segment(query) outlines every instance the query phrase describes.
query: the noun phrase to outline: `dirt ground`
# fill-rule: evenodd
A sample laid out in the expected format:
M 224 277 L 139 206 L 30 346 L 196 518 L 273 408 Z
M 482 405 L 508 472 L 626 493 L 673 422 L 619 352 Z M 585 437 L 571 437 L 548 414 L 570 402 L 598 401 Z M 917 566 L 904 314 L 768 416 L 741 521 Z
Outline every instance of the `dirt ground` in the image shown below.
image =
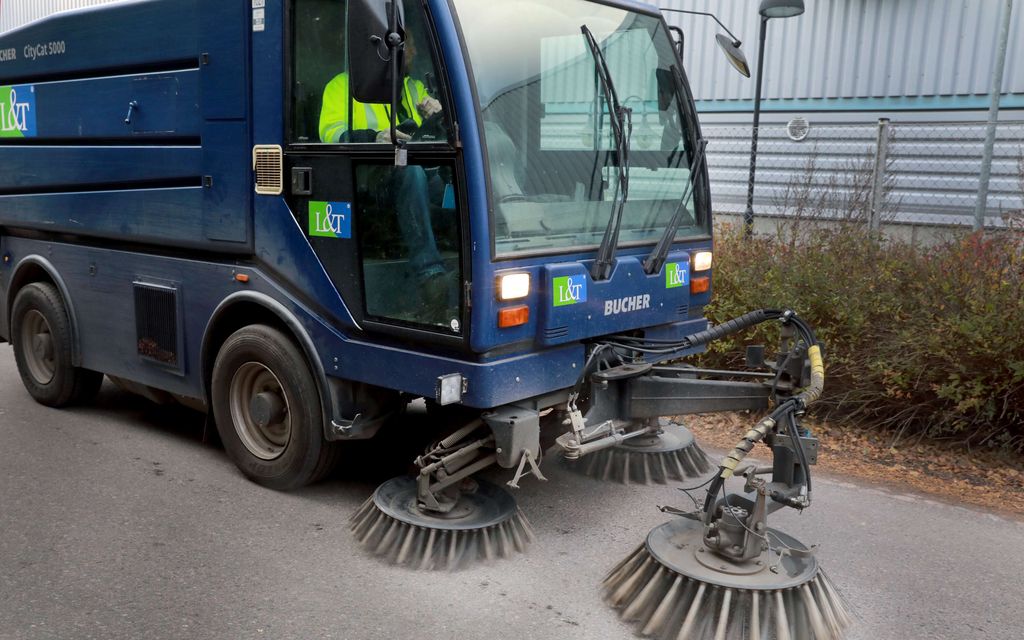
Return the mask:
M 921 444 L 909 444 L 890 447 L 891 437 L 806 419 L 805 423 L 820 440 L 821 446 L 817 468 L 833 476 L 847 477 L 885 485 L 889 489 L 914 491 L 935 496 L 953 503 L 985 507 L 1024 519 L 1024 460 L 985 451 L 968 452 L 961 448 Z M 727 450 L 735 446 L 748 428 L 756 422 L 757 416 L 738 413 L 687 416 L 682 420 L 695 434 L 699 442 L 708 447 Z M 761 444 L 755 451 L 765 452 Z

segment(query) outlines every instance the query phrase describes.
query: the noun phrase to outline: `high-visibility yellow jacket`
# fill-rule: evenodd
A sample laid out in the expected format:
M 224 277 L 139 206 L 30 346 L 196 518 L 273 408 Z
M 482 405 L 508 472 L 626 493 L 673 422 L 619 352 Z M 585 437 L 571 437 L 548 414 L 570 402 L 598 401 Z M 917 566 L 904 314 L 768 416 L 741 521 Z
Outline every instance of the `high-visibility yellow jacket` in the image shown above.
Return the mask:
M 338 75 L 329 82 L 325 89 L 319 125 L 320 138 L 322 142 L 339 142 L 343 134 L 349 131 L 371 130 L 376 131 L 387 129 L 390 125 L 390 104 L 367 104 L 352 100 L 351 110 L 352 118 L 351 128 L 348 123 L 350 94 L 348 72 Z M 423 123 L 416 106 L 429 95 L 423 82 L 405 76 L 402 103 L 403 110 L 419 125 Z M 401 122 L 403 118 L 399 116 L 397 122 Z

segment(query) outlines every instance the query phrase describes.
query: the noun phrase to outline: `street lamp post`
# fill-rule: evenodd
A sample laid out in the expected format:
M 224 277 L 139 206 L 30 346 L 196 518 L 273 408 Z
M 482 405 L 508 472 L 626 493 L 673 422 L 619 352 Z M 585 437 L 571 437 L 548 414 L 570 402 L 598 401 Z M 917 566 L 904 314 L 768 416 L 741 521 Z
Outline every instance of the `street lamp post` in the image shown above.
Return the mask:
M 746 208 L 744 214 L 744 227 L 746 236 L 752 235 L 754 217 L 753 202 L 755 182 L 760 113 L 766 33 L 768 20 L 775 18 L 784 18 L 797 16 L 803 13 L 805 9 L 803 0 L 762 0 L 758 10 L 761 17 L 760 25 L 758 59 L 757 67 L 750 164 L 748 182 L 748 190 Z

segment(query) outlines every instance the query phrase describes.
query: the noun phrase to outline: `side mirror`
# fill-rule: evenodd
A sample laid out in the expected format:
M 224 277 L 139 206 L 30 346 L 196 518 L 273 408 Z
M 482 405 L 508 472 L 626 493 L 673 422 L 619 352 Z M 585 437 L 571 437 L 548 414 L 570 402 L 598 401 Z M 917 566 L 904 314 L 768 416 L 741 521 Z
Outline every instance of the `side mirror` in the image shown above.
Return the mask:
M 350 95 L 358 102 L 369 104 L 389 104 L 392 99 L 392 56 L 398 56 L 397 70 L 404 69 L 403 49 L 399 46 L 404 39 L 404 12 L 400 0 L 349 0 L 348 5 L 347 28 L 348 68 Z
M 748 78 L 751 76 L 750 68 L 744 55 L 740 48 L 740 44 L 738 40 L 732 40 L 722 34 L 716 34 L 716 41 L 725 54 L 729 62 L 739 73 Z

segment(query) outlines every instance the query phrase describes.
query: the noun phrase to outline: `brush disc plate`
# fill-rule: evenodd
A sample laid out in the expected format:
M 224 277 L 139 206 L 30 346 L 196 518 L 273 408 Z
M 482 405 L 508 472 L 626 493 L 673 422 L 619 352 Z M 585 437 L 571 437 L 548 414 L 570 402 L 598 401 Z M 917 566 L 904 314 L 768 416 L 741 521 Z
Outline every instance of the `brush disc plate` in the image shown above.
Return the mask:
M 492 484 L 478 481 L 476 490 L 462 493 L 458 502 L 449 513 L 443 514 L 419 510 L 415 478 L 401 477 L 383 483 L 350 519 L 351 528 L 358 542 L 375 554 L 393 563 L 423 569 L 459 569 L 477 561 L 488 562 L 497 558 L 506 558 L 517 552 L 522 552 L 533 539 L 533 533 L 526 519 L 508 492 Z
M 615 448 L 625 451 L 652 454 L 675 452 L 692 446 L 696 443 L 693 434 L 682 425 L 671 423 L 664 426 L 661 433 L 641 436 L 626 441 Z
M 646 539 L 646 550 L 658 563 L 676 573 L 697 581 L 721 587 L 752 590 L 779 590 L 793 588 L 811 581 L 818 571 L 817 560 L 811 555 L 802 556 L 788 555 L 778 556 L 773 550 L 789 548 L 803 552 L 808 550 L 806 546 L 788 534 L 772 529 L 768 530 L 769 543 L 773 551 L 760 557 L 760 565 L 755 561 L 737 566 L 717 557 L 703 546 L 703 525 L 699 522 L 684 518 L 675 518 L 653 529 Z M 771 571 L 768 567 L 775 567 L 778 573 Z
M 635 623 L 638 635 L 665 640 L 839 640 L 853 621 L 844 599 L 812 557 L 761 556 L 777 568 L 778 574 L 767 568 L 748 575 L 730 574 L 695 558 L 700 555 L 702 527 L 699 522 L 677 518 L 653 530 L 645 542 L 610 572 L 603 582 L 605 602 L 618 609 L 621 620 Z M 776 531 L 770 531 L 773 550 L 785 545 L 800 550 L 806 548 L 793 538 Z
M 374 504 L 380 511 L 398 521 L 415 526 L 441 530 L 469 530 L 482 529 L 498 525 L 511 519 L 517 514 L 517 505 L 511 494 L 498 486 L 484 481 L 476 481 L 478 486 L 475 492 L 462 494 L 456 506 L 446 514 L 420 510 L 418 506 L 416 478 L 403 476 L 390 480 L 379 486 L 373 497 Z
M 587 455 L 578 460 L 564 460 L 569 468 L 595 478 L 627 484 L 665 484 L 675 481 L 681 481 L 701 476 L 712 469 L 712 463 L 696 442 L 692 433 L 682 425 L 663 421 L 662 430 L 658 433 L 632 438 L 619 445 Z

